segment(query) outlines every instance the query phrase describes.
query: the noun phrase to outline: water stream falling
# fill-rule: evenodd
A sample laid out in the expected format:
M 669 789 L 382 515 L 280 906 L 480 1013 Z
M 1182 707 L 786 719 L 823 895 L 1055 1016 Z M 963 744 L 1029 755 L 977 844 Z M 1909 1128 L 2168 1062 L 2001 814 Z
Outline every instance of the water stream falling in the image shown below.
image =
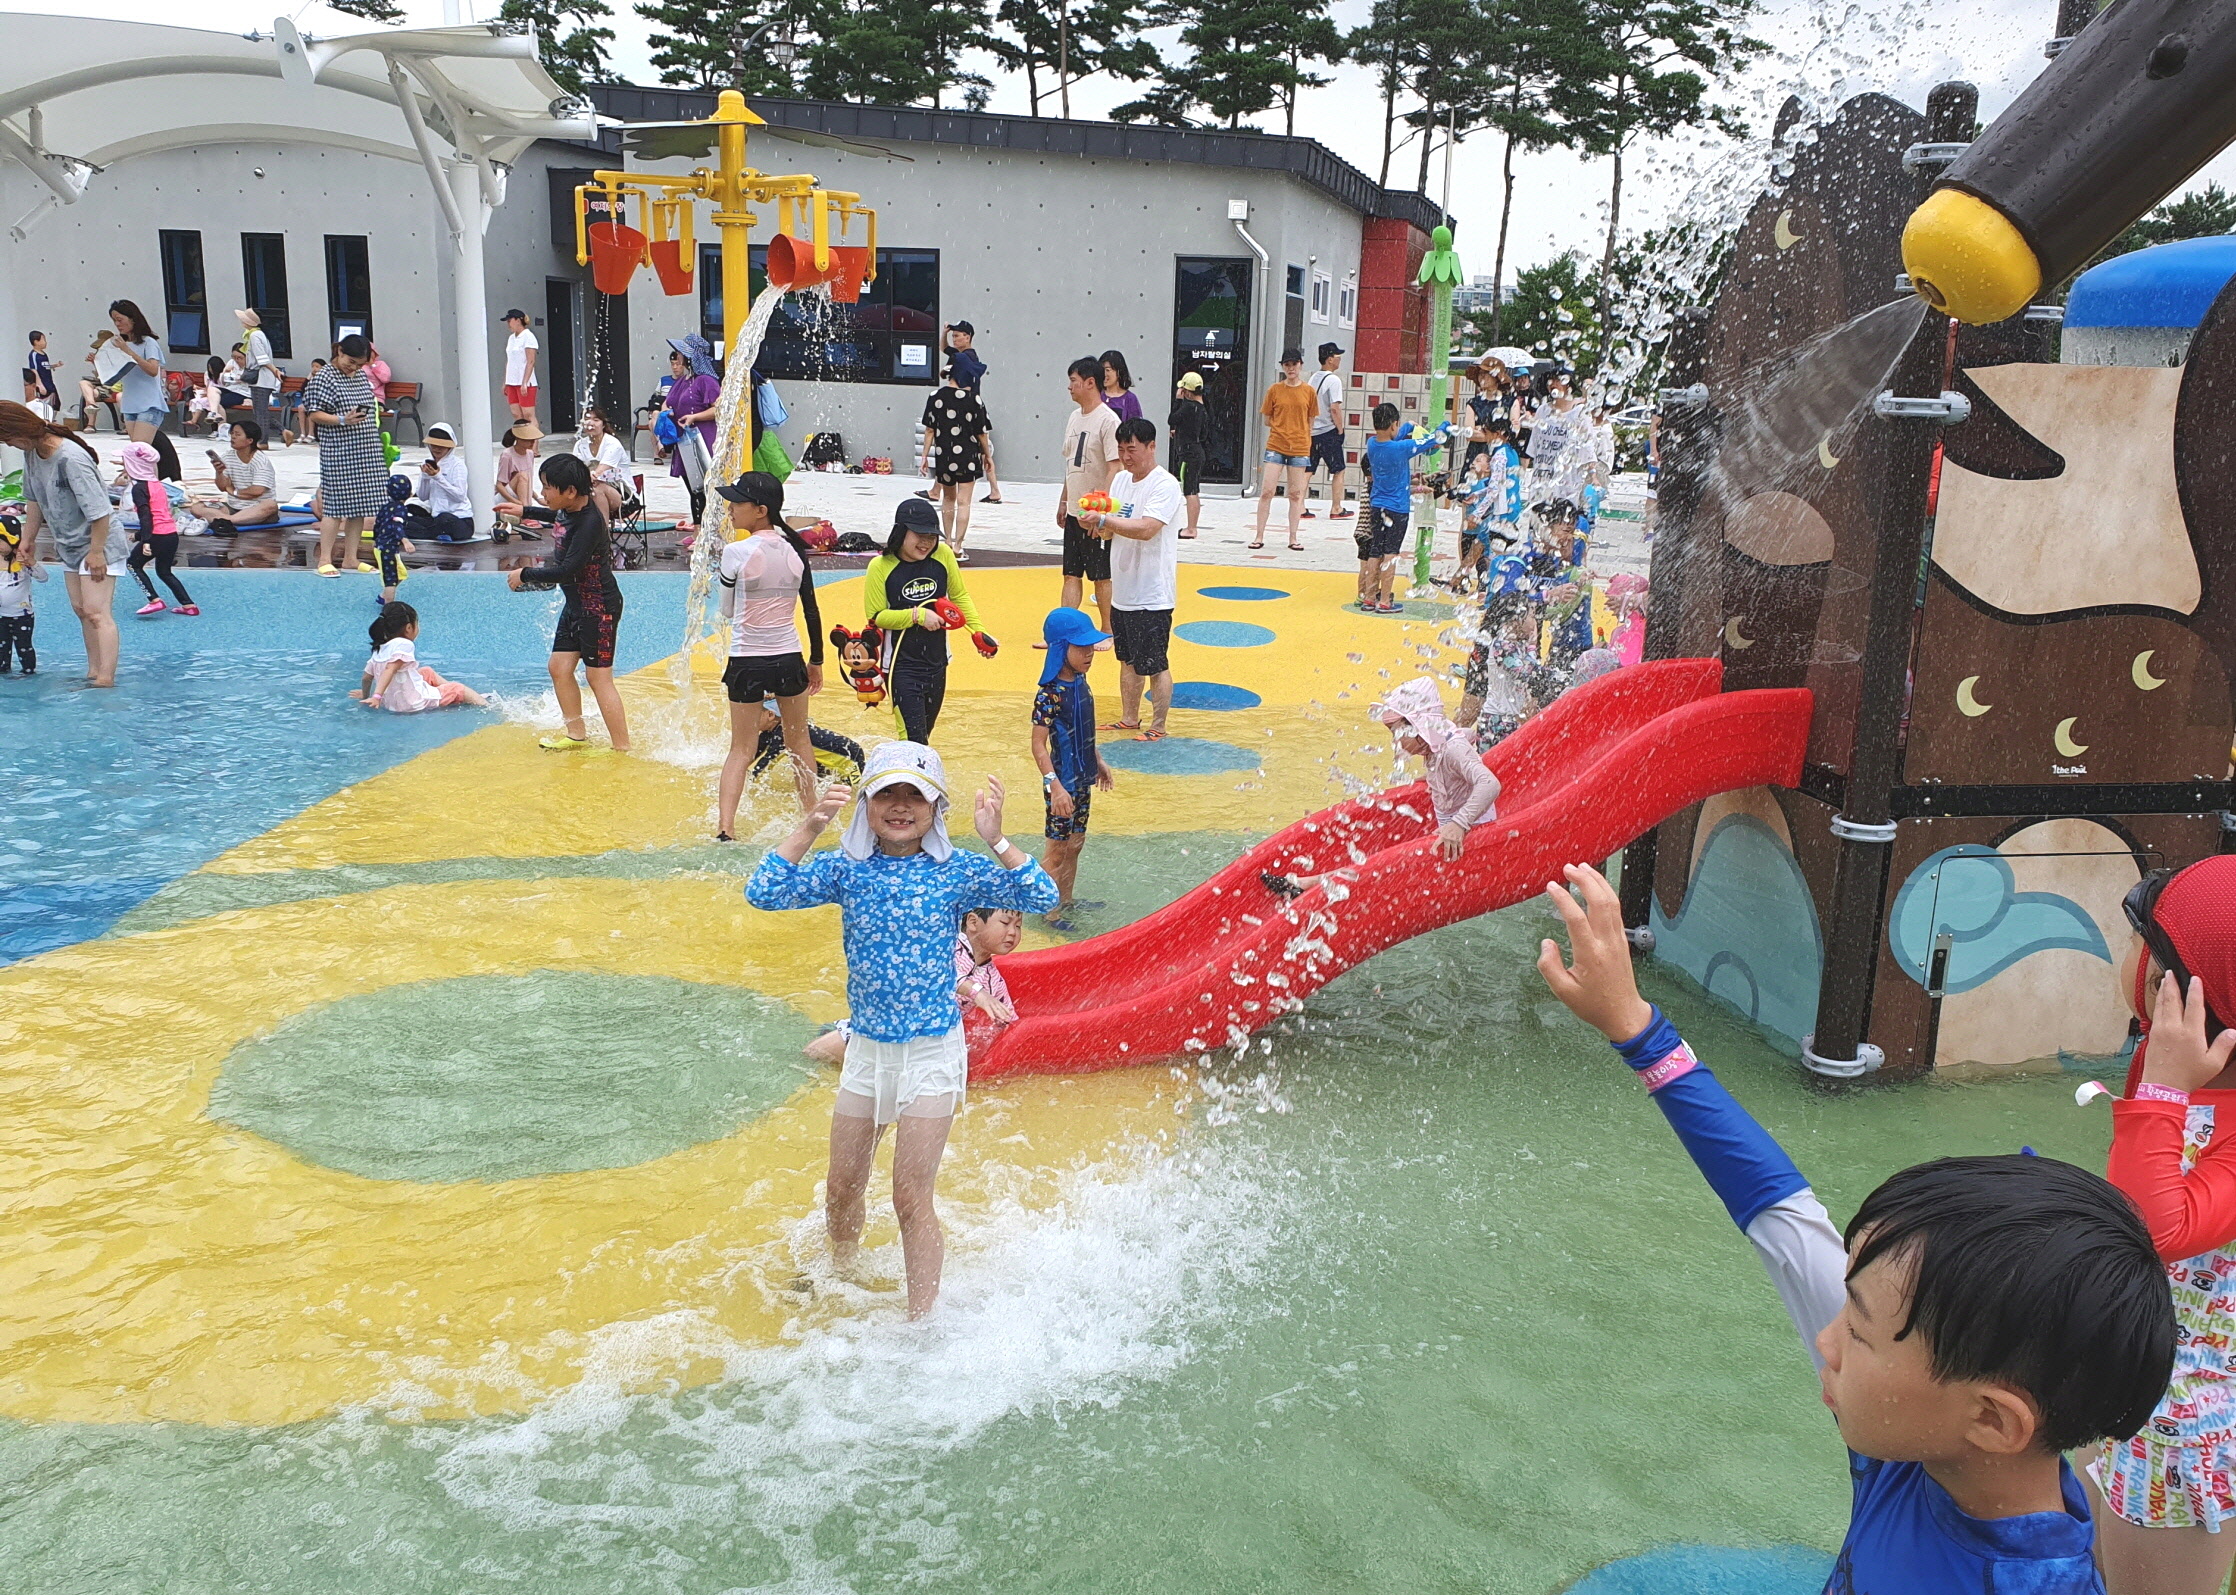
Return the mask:
M 687 715 L 691 704 L 693 655 L 712 633 L 705 614 L 715 572 L 717 555 L 725 540 L 720 531 L 721 513 L 711 491 L 717 483 L 731 482 L 752 468 L 753 369 L 767 330 L 787 290 L 770 283 L 756 296 L 735 347 L 729 350 L 717 411 L 717 435 L 706 477 L 710 498 L 706 516 L 694 540 L 682 635 L 668 672 L 679 697 L 679 714 Z

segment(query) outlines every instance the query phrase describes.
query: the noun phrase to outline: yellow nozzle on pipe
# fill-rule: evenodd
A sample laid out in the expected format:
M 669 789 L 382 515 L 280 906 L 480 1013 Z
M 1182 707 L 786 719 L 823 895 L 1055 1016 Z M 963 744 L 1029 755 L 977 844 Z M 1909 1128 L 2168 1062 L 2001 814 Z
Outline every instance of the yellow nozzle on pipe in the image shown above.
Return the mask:
M 1981 325 L 2001 321 L 2024 310 L 2041 288 L 2041 270 L 2033 251 L 2014 224 L 1988 203 L 1955 188 L 1935 189 L 1908 219 L 1902 238 L 1902 259 L 1915 291 L 1932 306 L 1968 324 Z

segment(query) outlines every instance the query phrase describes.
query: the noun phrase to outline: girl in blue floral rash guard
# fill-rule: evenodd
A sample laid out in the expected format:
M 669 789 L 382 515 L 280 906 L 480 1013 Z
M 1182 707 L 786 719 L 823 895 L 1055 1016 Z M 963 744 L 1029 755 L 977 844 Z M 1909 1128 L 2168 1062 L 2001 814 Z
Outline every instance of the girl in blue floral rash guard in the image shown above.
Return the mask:
M 1057 887 L 1039 865 L 1001 834 L 1003 785 L 991 777 L 975 799 L 974 825 L 994 857 L 956 851 L 946 831 L 947 785 L 940 755 L 920 743 L 891 742 L 874 749 L 865 765 L 858 804 L 837 849 L 807 856 L 818 837 L 854 794 L 834 785 L 789 837 L 763 858 L 744 889 L 748 902 L 764 911 L 839 905 L 852 1025 L 832 1121 L 825 1211 L 833 1264 L 843 1274 L 854 1267 L 864 1220 L 864 1198 L 876 1144 L 886 1124 L 897 1123 L 892 1195 L 902 1237 L 910 1317 L 924 1317 L 937 1301 L 945 1248 L 934 1205 L 934 1185 L 953 1117 L 965 1093 L 967 1059 L 952 959 L 956 929 L 967 910 L 992 907 L 1043 913 L 1057 904 Z

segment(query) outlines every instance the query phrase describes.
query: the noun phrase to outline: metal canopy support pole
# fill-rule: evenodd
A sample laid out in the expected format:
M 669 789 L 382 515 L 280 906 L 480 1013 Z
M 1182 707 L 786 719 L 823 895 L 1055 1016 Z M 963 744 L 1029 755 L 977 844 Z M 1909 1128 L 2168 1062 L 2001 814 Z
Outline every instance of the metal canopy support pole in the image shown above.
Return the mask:
M 456 323 L 455 346 L 459 376 L 459 409 L 455 425 L 467 466 L 475 527 L 484 528 L 493 521 L 495 497 L 489 334 L 490 322 L 484 264 L 483 231 L 488 212 L 477 162 L 461 159 L 451 162 L 449 173 L 451 207 L 463 219 L 451 252 Z

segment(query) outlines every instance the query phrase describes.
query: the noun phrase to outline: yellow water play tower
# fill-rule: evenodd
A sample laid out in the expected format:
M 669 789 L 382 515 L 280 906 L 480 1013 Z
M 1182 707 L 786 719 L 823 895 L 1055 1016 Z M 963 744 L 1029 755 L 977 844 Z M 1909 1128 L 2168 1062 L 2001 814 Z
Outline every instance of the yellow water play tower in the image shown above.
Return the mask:
M 827 284 L 834 302 L 854 302 L 876 274 L 876 214 L 856 193 L 821 188 L 812 174 L 768 175 L 747 165 L 747 128 L 766 125 L 736 90 L 723 90 L 711 117 L 694 121 L 632 125 L 624 131 L 636 153 L 653 156 L 712 155 L 717 163 L 680 176 L 600 170 L 575 190 L 577 262 L 591 267 L 595 287 L 604 294 L 624 293 L 639 266 L 650 265 L 671 296 L 691 292 L 696 259 L 693 223 L 696 201 L 711 201 L 720 246 L 724 352 L 735 348 L 751 304 L 749 252 L 757 217 L 748 206 L 775 204 L 777 225 L 765 260 L 769 282 L 794 291 Z M 857 216 L 866 223 L 863 243 L 849 244 L 845 236 Z M 632 199 L 641 227 L 628 225 Z

